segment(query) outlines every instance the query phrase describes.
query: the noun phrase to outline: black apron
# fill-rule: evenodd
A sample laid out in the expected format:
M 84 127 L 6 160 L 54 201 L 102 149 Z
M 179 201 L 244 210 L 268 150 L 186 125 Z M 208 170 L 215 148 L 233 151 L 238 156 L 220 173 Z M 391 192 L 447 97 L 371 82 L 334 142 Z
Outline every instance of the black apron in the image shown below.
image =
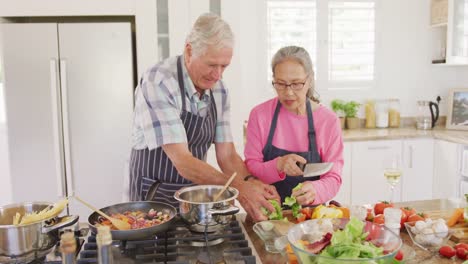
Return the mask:
M 266 144 L 263 150 L 264 161 L 269 161 L 281 156 L 289 154 L 296 154 L 304 157 L 307 161 L 307 163 L 321 163 L 321 158 L 317 149 L 316 138 L 310 101 L 306 103 L 308 122 L 308 127 L 309 147 L 307 152 L 294 152 L 278 148 L 271 144 L 272 142 L 276 127 L 279 113 L 282 104 L 278 101 L 272 120 L 268 137 Z M 319 180 L 321 176 L 317 176 L 305 178 L 302 176 L 290 176 L 286 175 L 285 179 L 273 184 L 276 188 L 283 203 L 286 196 L 291 196 L 292 189 L 300 183 L 306 181 L 312 181 Z
M 149 189 L 155 182 L 161 182 L 153 200 L 155 201 L 168 203 L 178 208 L 179 202 L 172 197 L 176 191 L 183 187 L 193 185 L 193 183 L 180 175 L 162 148 L 162 146 L 152 150 L 147 149 L 138 150 L 132 149 L 130 161 L 130 200 L 135 201 L 145 200 Z M 181 56 L 177 57 L 177 73 L 182 102 L 182 111 L 180 117 L 183 123 L 187 137 L 188 147 L 193 156 L 201 160 L 206 160 L 206 155 L 209 148 L 214 141 L 217 116 L 214 98 L 210 89 L 211 100 L 206 116 L 202 117 L 192 113 L 186 110 L 186 97 L 181 64 Z

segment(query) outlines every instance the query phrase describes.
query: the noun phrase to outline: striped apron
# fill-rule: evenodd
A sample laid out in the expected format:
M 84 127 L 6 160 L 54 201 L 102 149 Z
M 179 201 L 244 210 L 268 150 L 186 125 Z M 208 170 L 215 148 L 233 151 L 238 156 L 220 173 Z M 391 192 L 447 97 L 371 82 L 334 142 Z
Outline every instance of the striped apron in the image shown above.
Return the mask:
M 147 148 L 139 150 L 132 149 L 130 161 L 130 200 L 135 201 L 140 201 L 145 199 L 151 185 L 160 182 L 159 187 L 153 200 L 160 202 L 168 203 L 178 208 L 179 202 L 172 197 L 176 191 L 183 187 L 187 186 L 194 185 L 191 181 L 186 179 L 179 174 L 166 154 L 161 147 L 151 150 Z M 182 101 L 182 109 L 180 117 L 184 125 L 187 137 L 188 147 L 193 156 L 198 159 L 206 161 L 206 155 L 209 148 L 214 141 L 215 135 L 215 129 L 217 117 L 215 101 L 211 90 L 210 89 L 211 101 L 206 116 L 202 117 L 186 110 L 186 96 L 182 73 L 181 58 L 180 55 L 177 60 L 177 72 L 178 80 Z
M 272 144 L 273 138 L 276 128 L 279 112 L 282 104 L 278 101 L 271 124 L 267 142 L 263 150 L 264 160 L 266 162 L 274 159 L 278 157 L 293 153 L 301 156 L 307 160 L 307 163 L 321 163 L 321 158 L 317 149 L 315 128 L 314 127 L 313 118 L 310 101 L 306 104 L 308 120 L 308 132 L 309 140 L 308 151 L 304 152 L 294 152 L 278 148 Z M 290 176 L 286 175 L 285 179 L 277 182 L 273 184 L 276 188 L 281 198 L 284 203 L 285 197 L 290 196 L 292 192 L 292 189 L 300 183 L 306 181 L 312 181 L 319 180 L 321 176 L 317 176 L 305 178 L 302 176 Z

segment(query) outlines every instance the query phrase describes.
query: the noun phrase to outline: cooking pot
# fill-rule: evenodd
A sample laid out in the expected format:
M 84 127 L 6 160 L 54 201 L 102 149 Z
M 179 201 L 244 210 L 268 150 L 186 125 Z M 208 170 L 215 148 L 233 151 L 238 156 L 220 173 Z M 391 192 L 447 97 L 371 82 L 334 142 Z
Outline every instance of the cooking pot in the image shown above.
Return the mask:
M 185 187 L 175 192 L 174 198 L 179 201 L 179 212 L 181 217 L 188 225 L 190 230 L 198 232 L 213 232 L 219 229 L 224 225 L 230 222 L 232 215 L 238 212 L 239 208 L 233 205 L 239 193 L 237 189 L 230 187 L 226 190 L 216 202 L 213 201 L 214 196 L 221 190 L 223 189 L 223 186 L 217 185 L 197 185 L 195 186 Z
M 23 203 L 13 204 L 0 207 L 0 263 L 20 263 L 29 262 L 37 258 L 43 257 L 49 253 L 57 243 L 59 239 L 58 229 L 75 224 L 78 220 L 78 216 L 53 217 L 29 224 L 20 226 L 13 225 L 13 218 L 17 212 L 23 215 L 26 213 L 31 213 L 35 211 L 40 211 L 54 204 L 45 202 L 27 202 Z
M 162 232 L 168 229 L 177 214 L 175 207 L 165 203 L 149 201 L 139 201 L 135 202 L 130 202 L 117 204 L 113 205 L 100 209 L 100 210 L 108 215 L 118 213 L 123 213 L 126 211 L 138 211 L 147 212 L 151 209 L 161 212 L 166 213 L 170 215 L 170 219 L 167 221 L 158 225 L 153 226 L 145 228 L 126 230 L 111 230 L 112 239 L 117 240 L 137 240 L 152 237 L 154 234 Z M 96 211 L 88 217 L 88 222 L 89 226 L 93 233 L 97 234 L 97 228 L 95 224 L 98 223 L 98 219 L 100 215 Z

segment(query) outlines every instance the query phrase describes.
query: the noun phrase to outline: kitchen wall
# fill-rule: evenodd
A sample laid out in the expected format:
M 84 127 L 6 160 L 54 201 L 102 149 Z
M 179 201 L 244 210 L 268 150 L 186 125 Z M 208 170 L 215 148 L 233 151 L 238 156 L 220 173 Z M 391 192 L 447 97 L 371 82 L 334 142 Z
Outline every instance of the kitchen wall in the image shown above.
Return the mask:
M 434 100 L 438 94 L 442 97 L 441 108 L 441 114 L 446 116 L 447 108 L 446 100 L 449 88 L 468 88 L 468 66 L 445 66 L 431 65 L 432 43 L 432 30 L 429 26 L 429 16 L 430 0 L 382 0 L 376 2 L 376 85 L 372 89 L 331 91 L 327 91 L 325 87 L 319 87 L 318 91 L 324 104 L 328 106 L 330 101 L 335 98 L 353 99 L 362 102 L 369 98 L 399 98 L 401 102 L 401 111 L 403 116 L 415 116 L 417 113 L 416 100 Z M 248 119 L 248 115 L 253 106 L 273 96 L 273 91 L 266 79 L 267 74 L 266 63 L 266 16 L 264 11 L 265 0 L 252 1 L 246 0 L 222 1 L 222 15 L 231 25 L 236 35 L 236 45 L 232 64 L 226 71 L 224 77 L 231 90 L 232 98 L 232 127 L 238 148 L 242 148 L 242 127 L 243 121 Z

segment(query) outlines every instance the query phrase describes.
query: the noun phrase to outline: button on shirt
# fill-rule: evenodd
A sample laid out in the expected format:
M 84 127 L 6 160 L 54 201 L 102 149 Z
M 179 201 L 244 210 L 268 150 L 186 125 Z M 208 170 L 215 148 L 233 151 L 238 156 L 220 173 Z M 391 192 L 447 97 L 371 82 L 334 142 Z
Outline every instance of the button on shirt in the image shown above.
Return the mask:
M 151 150 L 166 144 L 177 143 L 187 143 L 187 139 L 186 132 L 180 117 L 182 105 L 182 99 L 177 79 L 177 57 L 171 57 L 155 65 L 144 73 L 135 91 L 135 104 L 133 130 L 133 149 L 140 149 L 148 148 Z M 217 119 L 215 137 L 215 142 L 232 142 L 232 136 L 230 128 L 230 106 L 228 92 L 222 81 L 218 81 L 212 90 L 214 99 L 216 103 Z M 183 76 L 186 95 L 186 109 L 185 110 L 203 117 L 207 114 L 211 101 L 209 90 L 206 90 L 204 94 L 200 96 L 193 84 L 186 70 L 184 63 L 182 63 Z M 183 56 L 181 61 L 184 62 Z

